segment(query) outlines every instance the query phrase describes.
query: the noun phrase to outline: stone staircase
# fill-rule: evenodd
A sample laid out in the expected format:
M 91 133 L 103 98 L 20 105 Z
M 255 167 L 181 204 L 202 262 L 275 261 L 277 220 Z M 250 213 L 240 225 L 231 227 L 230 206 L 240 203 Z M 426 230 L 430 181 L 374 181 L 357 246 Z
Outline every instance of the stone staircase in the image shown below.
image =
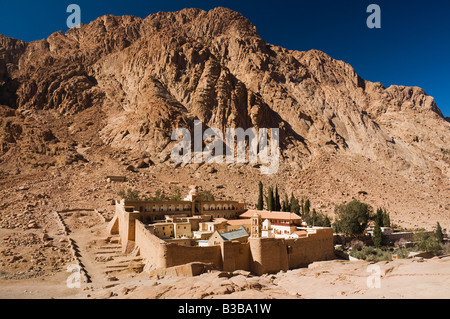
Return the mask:
M 122 248 L 119 242 L 119 237 L 112 237 L 107 240 L 105 245 L 98 247 L 95 253 L 95 260 L 98 262 L 103 264 L 102 271 L 105 275 L 117 274 L 117 273 L 129 271 L 138 272 L 142 272 L 145 265 L 141 257 L 133 255 L 134 254 L 129 255 L 122 253 Z

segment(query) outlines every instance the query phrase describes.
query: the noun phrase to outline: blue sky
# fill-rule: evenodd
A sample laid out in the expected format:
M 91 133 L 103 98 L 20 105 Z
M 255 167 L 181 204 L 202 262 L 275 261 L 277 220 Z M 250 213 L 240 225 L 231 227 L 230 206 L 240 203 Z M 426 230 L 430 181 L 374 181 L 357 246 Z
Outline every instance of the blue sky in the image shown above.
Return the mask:
M 48 37 L 52 33 L 59 30 L 66 31 L 67 5 L 74 3 L 80 5 L 82 23 L 87 23 L 104 14 L 122 15 L 129 14 L 141 17 L 160 11 L 174 11 L 187 7 L 193 7 L 207 10 L 220 6 L 226 7 L 240 12 L 256 26 L 259 34 L 266 42 L 294 50 L 320 49 L 332 57 L 350 63 L 361 77 L 372 82 L 380 82 L 387 87 L 392 84 L 422 87 L 429 95 L 433 96 L 445 116 L 450 116 L 450 1 L 446 0 L 417 1 L 413 0 L 359 0 L 271 1 L 201 0 L 195 1 L 167 0 L 163 1 L 71 0 L 56 0 L 22 1 L 0 0 L 0 33 L 10 37 L 31 41 Z M 378 4 L 381 8 L 381 29 L 369 29 L 366 24 L 366 19 L 370 14 L 365 11 L 370 3 Z

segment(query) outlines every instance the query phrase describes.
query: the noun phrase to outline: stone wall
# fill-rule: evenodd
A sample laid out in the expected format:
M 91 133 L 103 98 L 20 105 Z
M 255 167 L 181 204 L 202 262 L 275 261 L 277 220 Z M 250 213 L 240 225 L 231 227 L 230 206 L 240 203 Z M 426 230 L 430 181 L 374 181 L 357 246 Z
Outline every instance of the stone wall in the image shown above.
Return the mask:
M 167 251 L 165 242 L 154 235 L 147 229 L 143 223 L 137 220 L 135 224 L 136 229 L 135 234 L 135 242 L 139 249 L 140 254 L 153 269 L 169 267 L 167 263 L 166 256 Z
M 331 228 L 315 229 L 316 233 L 308 233 L 308 237 L 303 237 L 296 239 L 286 239 L 285 243 L 287 247 L 287 253 L 289 269 L 292 269 L 306 266 L 313 262 L 334 259 L 333 232 Z
M 184 264 L 194 262 L 212 263 L 213 264 L 220 268 L 222 267 L 222 259 L 220 246 L 192 247 L 181 246 L 174 244 L 166 244 L 166 258 L 168 267 L 170 267 Z
M 243 270 L 248 270 L 258 275 L 269 273 L 275 273 L 308 265 L 315 261 L 334 259 L 333 238 L 332 228 L 318 228 L 308 232 L 308 236 L 295 239 L 263 238 L 249 238 L 247 242 L 243 243 L 236 241 L 224 241 L 220 245 L 201 247 L 196 246 L 190 247 L 187 244 L 183 246 L 164 241 L 152 234 L 141 221 L 137 219 L 139 213 L 128 212 L 118 206 L 117 215 L 119 223 L 119 232 L 123 247 L 127 252 L 136 246 L 139 247 L 140 254 L 146 261 L 151 269 L 166 268 L 196 262 L 213 264 L 218 268 L 226 271 Z
M 135 234 L 135 243 L 139 248 L 140 254 L 153 269 L 170 267 L 195 262 L 211 263 L 215 265 L 220 269 L 222 265 L 221 252 L 220 246 L 204 247 L 189 247 L 165 242 L 154 235 L 147 229 L 143 223 L 136 219 L 135 224 L 136 229 Z
M 275 273 L 281 270 L 293 269 L 305 266 L 313 262 L 318 261 L 330 260 L 335 258 L 333 243 L 333 232 L 331 228 L 316 228 L 313 232 L 309 232 L 307 237 L 295 239 L 259 238 L 249 238 L 251 255 L 251 271 L 259 275 L 266 273 Z
M 276 273 L 282 270 L 288 270 L 287 248 L 284 239 L 270 238 L 249 238 L 251 256 L 250 265 L 250 270 L 257 275 L 261 275 L 267 273 Z

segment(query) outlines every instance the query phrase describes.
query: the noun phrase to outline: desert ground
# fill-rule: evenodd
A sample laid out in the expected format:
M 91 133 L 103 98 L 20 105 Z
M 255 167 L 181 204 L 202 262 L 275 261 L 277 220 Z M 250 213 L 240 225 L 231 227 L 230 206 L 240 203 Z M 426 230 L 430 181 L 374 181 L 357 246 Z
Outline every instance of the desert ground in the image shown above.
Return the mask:
M 99 155 L 86 149 L 83 154 L 89 160 L 68 166 L 50 167 L 46 170 L 27 174 L 10 175 L 0 180 L 1 211 L 0 244 L 0 298 L 252 298 L 448 298 L 450 290 L 450 258 L 436 258 L 422 261 L 410 260 L 398 260 L 380 263 L 381 287 L 370 289 L 367 285 L 369 263 L 338 260 L 315 263 L 306 268 L 257 277 L 244 272 L 230 274 L 214 271 L 190 278 L 169 276 L 162 278 L 150 277 L 140 256 L 122 255 L 118 237 L 111 237 L 106 231 L 108 221 L 113 217 L 115 209 L 112 200 L 117 199 L 119 190 L 130 188 L 139 190 L 143 194 L 153 194 L 158 188 L 169 194 L 177 187 L 184 195 L 192 184 L 212 191 L 217 199 L 232 199 L 248 203 L 249 207 L 253 207 L 257 197 L 257 180 L 262 179 L 265 185 L 275 185 L 279 179 L 261 176 L 258 168 L 247 165 L 235 165 L 231 171 L 227 167 L 204 165 L 176 167 L 163 163 L 157 163 L 141 169 L 130 169 L 130 165 L 138 167 L 141 160 L 128 154 L 112 151 L 105 157 L 105 149 Z M 422 213 L 413 217 L 401 211 L 390 210 L 392 223 L 408 229 L 426 228 L 431 230 L 436 221 L 440 220 L 443 228 L 449 227 L 447 219 Z M 281 193 L 294 191 L 306 194 L 313 184 L 319 187 L 317 178 L 307 179 L 314 171 L 296 172 L 298 180 L 291 177 L 293 171 L 282 167 L 280 171 L 287 183 L 280 185 Z M 69 288 L 67 282 L 72 273 L 69 266 L 81 264 L 85 276 L 80 288 Z M 347 192 L 342 192 L 342 198 L 334 198 L 335 203 L 353 198 L 376 197 L 380 194 L 357 194 L 358 186 L 348 186 Z M 329 200 L 328 208 L 320 205 L 326 201 L 312 197 L 312 207 L 333 216 L 332 206 L 333 196 L 323 196 Z M 110 182 L 105 178 L 109 175 L 126 175 L 127 181 L 123 183 Z M 333 188 L 322 183 L 324 192 Z M 306 180 L 311 180 L 307 187 L 302 188 Z
M 72 211 L 54 213 L 56 228 L 44 233 L 38 228 L 31 228 L 21 232 L 5 229 L 0 229 L 0 241 L 2 245 L 2 270 L 0 282 L 0 298 L 10 299 L 14 298 L 99 299 L 117 298 L 160 299 L 308 299 L 357 298 L 380 299 L 384 298 L 403 299 L 432 299 L 448 298 L 450 294 L 450 257 L 417 260 L 413 259 L 375 263 L 379 268 L 379 286 L 372 284 L 371 277 L 374 273 L 368 267 L 373 264 L 363 261 L 334 260 L 314 263 L 305 268 L 296 269 L 278 273 L 256 276 L 244 271 L 229 273 L 213 270 L 195 277 L 149 276 L 140 257 L 122 254 L 118 239 L 107 234 L 106 229 L 109 214 L 86 210 L 74 210 Z M 79 286 L 74 286 L 73 271 L 69 265 L 80 264 L 85 275 Z

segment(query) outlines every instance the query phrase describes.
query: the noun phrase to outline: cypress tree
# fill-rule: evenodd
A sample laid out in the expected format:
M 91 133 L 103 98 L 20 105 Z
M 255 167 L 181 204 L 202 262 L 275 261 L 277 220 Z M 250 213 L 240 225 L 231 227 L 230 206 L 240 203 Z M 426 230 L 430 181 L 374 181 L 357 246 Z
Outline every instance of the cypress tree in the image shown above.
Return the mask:
M 382 240 L 382 234 L 380 225 L 377 223 L 375 226 L 373 233 L 373 242 L 375 247 L 379 248 L 381 246 Z
M 376 213 L 375 222 L 376 226 L 377 224 L 381 227 L 383 227 L 383 210 L 380 208 L 378 208 Z
M 294 193 L 291 193 L 290 208 L 290 212 L 297 214 L 300 214 L 300 206 L 298 201 L 293 194 Z
M 306 199 L 306 201 L 304 201 L 303 210 L 302 218 L 307 224 L 311 224 L 310 209 L 310 203 L 309 199 Z
M 262 210 L 264 209 L 263 190 L 263 185 L 261 181 L 259 183 L 259 194 L 257 208 L 258 210 Z
M 311 218 L 311 222 L 313 226 L 316 226 L 318 223 L 318 217 L 317 213 L 315 209 L 313 209 Z
M 390 217 L 386 210 L 385 209 L 382 213 L 382 223 L 380 227 L 390 227 Z
M 331 227 L 331 222 L 328 216 L 325 216 L 324 223 L 324 225 L 322 226 L 327 227 Z
M 282 212 L 286 212 L 287 211 L 288 203 L 287 205 L 286 194 L 285 197 L 282 201 L 281 206 L 281 210 Z
M 269 211 L 273 211 L 274 205 L 274 201 L 273 188 L 271 187 L 269 187 L 267 201 L 267 210 Z
M 443 235 L 442 229 L 439 222 L 437 224 L 436 233 L 435 231 L 436 235 L 437 240 L 438 238 L 439 243 L 443 243 L 444 236 Z
M 275 193 L 275 197 L 274 210 L 277 211 L 281 211 L 281 205 L 280 198 L 278 190 L 278 186 L 276 185 Z
M 283 203 L 284 207 L 283 208 L 283 212 L 290 212 L 290 205 L 289 201 L 288 196 L 289 195 L 285 194 L 285 199 L 284 197 Z

